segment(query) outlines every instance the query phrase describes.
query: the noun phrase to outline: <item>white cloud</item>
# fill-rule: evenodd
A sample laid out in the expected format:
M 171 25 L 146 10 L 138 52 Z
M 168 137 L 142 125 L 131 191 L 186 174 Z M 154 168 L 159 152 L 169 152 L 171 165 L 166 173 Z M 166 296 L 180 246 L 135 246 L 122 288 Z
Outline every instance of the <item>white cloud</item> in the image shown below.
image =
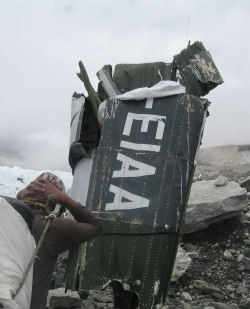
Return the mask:
M 124 62 L 145 62 L 160 61 L 171 62 L 174 55 L 186 47 L 188 40 L 195 41 L 200 40 L 211 53 L 214 60 L 224 79 L 225 83 L 214 90 L 207 96 L 211 101 L 211 115 L 205 128 L 203 144 L 207 146 L 229 143 L 249 143 L 249 137 L 245 133 L 250 131 L 250 125 L 243 113 L 249 113 L 248 100 L 250 90 L 248 77 L 250 44 L 248 39 L 250 27 L 249 15 L 250 11 L 250 2 L 246 0 L 213 0 L 209 1 L 197 0 L 179 0 L 175 1 L 161 0 L 87 0 L 83 1 L 59 0 L 10 0 L 1 2 L 0 19 L 0 35 L 1 39 L 0 60 L 0 81 L 1 85 L 0 96 L 1 107 L 0 126 L 1 135 L 16 132 L 22 136 L 30 134 L 46 137 L 48 144 L 52 132 L 60 140 L 66 162 L 67 153 L 70 117 L 70 106 L 71 96 L 74 91 L 86 93 L 83 85 L 76 75 L 79 59 L 84 62 L 92 83 L 96 88 L 97 82 L 96 72 L 105 64 L 113 65 Z M 46 161 L 51 162 L 53 155 L 49 155 Z

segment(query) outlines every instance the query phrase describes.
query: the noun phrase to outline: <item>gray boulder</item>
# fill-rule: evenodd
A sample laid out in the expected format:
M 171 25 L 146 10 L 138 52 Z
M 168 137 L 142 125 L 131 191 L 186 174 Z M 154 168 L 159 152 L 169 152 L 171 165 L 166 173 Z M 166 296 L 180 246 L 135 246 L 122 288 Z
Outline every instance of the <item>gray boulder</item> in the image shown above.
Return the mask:
M 249 191 L 250 193 L 250 176 L 248 176 L 248 177 L 240 182 L 240 186 L 246 189 L 248 193 Z
M 49 293 L 47 300 L 47 305 L 50 309 L 55 308 L 67 308 L 74 307 L 80 304 L 81 300 L 79 294 L 75 291 L 68 290 L 65 294 L 65 288 L 57 288 L 59 289 L 50 290 Z
M 212 223 L 228 218 L 239 215 L 239 214 L 248 209 L 247 200 L 247 192 L 245 188 L 241 188 L 239 184 L 233 181 L 229 181 L 222 185 L 218 186 L 214 180 L 204 180 L 193 182 L 188 203 L 183 230 L 183 234 L 191 233 L 206 228 Z

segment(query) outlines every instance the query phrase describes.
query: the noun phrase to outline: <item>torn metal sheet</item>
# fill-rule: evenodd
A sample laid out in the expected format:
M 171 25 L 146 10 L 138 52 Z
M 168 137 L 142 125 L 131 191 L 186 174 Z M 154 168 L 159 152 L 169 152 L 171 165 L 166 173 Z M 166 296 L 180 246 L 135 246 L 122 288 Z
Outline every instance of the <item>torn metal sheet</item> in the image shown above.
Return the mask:
M 156 84 L 162 80 L 171 80 L 171 74 L 172 64 L 161 62 L 156 62 L 152 63 L 128 64 L 116 64 L 114 72 L 113 79 L 121 93 L 127 92 L 137 88 L 146 87 L 150 87 Z
M 79 140 L 80 140 L 80 136 L 82 120 L 84 111 L 85 99 L 85 97 L 83 96 L 79 96 L 78 98 L 73 96 L 72 98 L 71 111 L 71 121 L 70 128 L 71 126 L 70 135 L 70 145 L 75 142 Z
M 112 67 L 108 66 L 107 78 L 101 78 L 98 87 L 98 96 L 103 102 L 99 107 L 99 124 L 87 97 L 84 105 L 83 114 L 73 121 L 69 159 L 74 175 L 72 193 L 103 219 L 105 233 L 83 245 L 70 256 L 69 265 L 74 268 L 67 280 L 69 289 L 77 289 L 81 292 L 110 285 L 114 290 L 114 303 L 116 308 L 136 308 L 139 301 L 139 308 L 148 309 L 165 302 L 177 251 L 182 232 L 182 226 L 194 172 L 196 155 L 200 145 L 208 108 L 209 102 L 201 97 L 223 82 L 222 78 L 210 55 L 201 42 L 195 42 L 175 56 L 172 63 L 157 62 L 145 64 L 118 64 L 112 77 Z M 155 86 L 167 81 L 171 83 L 178 82 L 180 87 L 184 89 L 177 93 L 152 95 L 145 98 L 128 98 L 128 91 L 132 90 L 133 95 L 144 88 Z M 115 296 L 121 287 L 126 296 L 121 304 Z M 121 93 L 122 97 L 112 98 L 117 91 Z M 101 137 L 99 144 L 100 127 Z
M 112 68 L 110 66 L 110 73 L 109 77 L 113 84 L 116 86 L 120 93 L 125 93 L 132 90 L 144 87 L 151 87 L 161 81 L 166 80 L 179 81 L 186 89 L 186 93 L 194 95 L 198 97 L 205 96 L 211 90 L 224 82 L 215 64 L 209 51 L 206 50 L 202 43 L 202 42 L 197 41 L 190 45 L 190 44 L 178 54 L 174 56 L 172 63 L 159 62 L 132 64 L 116 64 L 113 76 L 111 76 L 112 72 Z M 101 86 L 98 92 L 103 101 L 107 98 L 107 95 L 103 94 L 103 90 Z M 108 95 L 109 97 L 113 95 Z
M 202 43 L 197 41 L 180 52 L 178 55 L 174 56 L 172 74 L 172 80 L 178 80 L 182 85 L 186 87 L 186 93 L 194 95 L 198 97 L 205 96 L 211 90 L 224 82 L 214 62 L 210 53 L 204 47 Z
M 127 285 L 129 289 L 137 293 L 140 301 L 139 308 L 150 308 L 154 305 L 165 301 L 181 233 L 181 224 L 184 217 L 195 165 L 194 161 L 197 150 L 200 145 L 200 140 L 209 101 L 186 94 L 180 94 L 167 97 L 156 98 L 152 100 L 128 101 L 121 101 L 114 99 L 108 99 L 105 111 L 100 143 L 94 155 L 87 199 L 87 205 L 92 211 L 97 211 L 104 221 L 104 234 L 88 242 L 80 276 L 80 290 L 86 290 L 101 287 L 109 281 L 118 280 Z

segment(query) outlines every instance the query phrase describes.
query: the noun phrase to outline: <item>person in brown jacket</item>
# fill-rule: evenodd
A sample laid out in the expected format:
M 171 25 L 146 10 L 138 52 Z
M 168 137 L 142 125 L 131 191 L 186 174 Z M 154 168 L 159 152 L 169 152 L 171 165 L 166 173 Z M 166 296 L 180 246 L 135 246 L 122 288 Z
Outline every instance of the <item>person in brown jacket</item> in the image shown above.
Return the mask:
M 25 188 L 17 193 L 17 199 L 22 201 L 31 209 L 34 216 L 35 226 L 34 238 L 37 243 L 47 222 L 46 217 L 50 211 L 54 208 L 56 203 L 69 210 L 74 219 L 70 218 L 60 217 L 51 223 L 40 248 L 38 252 L 38 258 L 35 260 L 33 272 L 33 282 L 31 304 L 30 309 L 46 309 L 47 297 L 51 282 L 53 270 L 57 260 L 58 254 L 66 251 L 77 245 L 85 242 L 101 234 L 102 230 L 102 224 L 101 220 L 85 207 L 78 202 L 69 197 L 65 192 L 63 181 L 53 174 L 47 172 L 40 175 Z M 49 196 L 53 196 L 52 202 L 48 203 Z

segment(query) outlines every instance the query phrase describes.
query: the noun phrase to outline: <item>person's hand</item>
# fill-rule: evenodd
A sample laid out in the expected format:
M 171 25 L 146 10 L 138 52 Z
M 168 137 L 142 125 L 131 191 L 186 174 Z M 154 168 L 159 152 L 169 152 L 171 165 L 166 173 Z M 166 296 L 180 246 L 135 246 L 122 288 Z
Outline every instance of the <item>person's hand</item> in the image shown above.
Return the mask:
M 57 202 L 63 202 L 63 201 L 65 194 L 47 180 L 45 179 L 37 179 L 39 180 L 35 180 L 28 185 L 27 189 L 29 196 L 33 196 L 37 198 L 41 201 L 45 202 L 48 200 L 49 196 L 54 196 Z
M 78 202 L 74 200 L 67 195 L 46 179 L 44 179 L 40 178 L 33 181 L 25 188 L 17 193 L 17 198 L 21 200 L 26 200 L 34 202 L 40 202 L 45 204 L 48 202 L 50 207 L 52 207 L 52 208 L 58 203 L 67 208 L 70 209 L 78 204 Z
M 57 203 L 64 203 L 65 197 L 65 193 L 60 190 L 55 186 L 45 179 L 38 179 L 33 181 L 25 188 L 18 193 L 17 198 L 20 199 L 24 200 L 26 199 L 30 201 L 37 202 L 47 203 L 49 199 L 49 205 L 53 207 Z

